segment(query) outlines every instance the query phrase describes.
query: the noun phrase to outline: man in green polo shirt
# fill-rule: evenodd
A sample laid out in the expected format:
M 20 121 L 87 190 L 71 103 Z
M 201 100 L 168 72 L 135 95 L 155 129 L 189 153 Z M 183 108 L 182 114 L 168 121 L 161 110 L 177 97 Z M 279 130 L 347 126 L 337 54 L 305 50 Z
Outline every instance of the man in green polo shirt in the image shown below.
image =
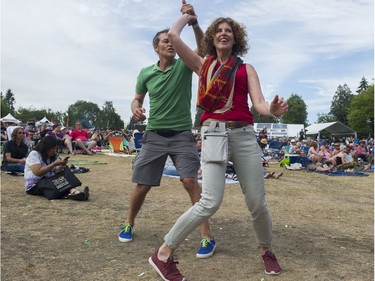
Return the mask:
M 135 97 L 131 105 L 134 120 L 141 121 L 146 119 L 145 110 L 142 106 L 146 94 L 149 93 L 150 106 L 147 127 L 142 140 L 142 149 L 134 161 L 132 180 L 136 185 L 130 198 L 129 207 L 127 218 L 119 234 L 119 241 L 124 242 L 131 242 L 133 238 L 133 229 L 136 217 L 144 201 L 147 194 L 153 186 L 159 186 L 166 160 L 169 155 L 179 174 L 181 182 L 188 193 L 193 204 L 200 200 L 201 188 L 197 181 L 197 176 L 200 165 L 199 155 L 195 147 L 195 139 L 192 133 L 191 106 L 191 98 L 192 70 L 180 59 L 175 59 L 176 53 L 167 36 L 168 28 L 157 33 L 153 39 L 153 47 L 159 58 L 156 64 L 143 68 L 140 72 L 137 79 Z M 196 255 L 199 258 L 207 258 L 213 255 L 216 245 L 210 229 L 208 220 L 201 225 L 201 232 L 202 238 L 199 249 Z M 190 23 L 193 29 L 199 52 L 199 43 L 203 37 L 203 33 L 199 26 L 197 21 Z M 181 12 L 196 15 L 193 7 L 183 1 Z

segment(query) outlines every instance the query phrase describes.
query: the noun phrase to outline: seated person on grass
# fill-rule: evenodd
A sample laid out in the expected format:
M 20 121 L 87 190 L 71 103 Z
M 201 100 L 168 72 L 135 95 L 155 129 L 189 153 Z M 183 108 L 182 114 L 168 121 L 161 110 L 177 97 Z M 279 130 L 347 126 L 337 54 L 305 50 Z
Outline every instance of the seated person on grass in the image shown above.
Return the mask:
M 71 132 L 70 136 L 72 137 L 72 142 L 76 142 L 76 146 L 78 146 L 82 151 L 83 149 L 83 154 L 86 154 L 91 155 L 94 153 L 90 150 L 93 148 L 98 144 L 95 140 L 89 140 L 89 137 L 87 131 L 83 130 L 81 122 L 77 122 L 76 124 L 76 128 Z
M 28 152 L 28 147 L 25 142 L 25 138 L 24 129 L 21 127 L 16 127 L 11 134 L 11 140 L 5 143 L 3 149 L 3 158 L 1 168 L 1 170 L 10 172 L 19 173 L 23 173 L 24 171 L 26 159 Z
M 337 154 L 336 159 L 336 164 L 337 164 L 336 168 L 339 169 L 344 170 L 348 172 L 363 172 L 361 171 L 367 172 L 369 171 L 372 163 L 370 163 L 366 165 L 359 164 L 358 162 L 354 160 L 350 146 L 349 146 L 342 144 L 340 147 L 340 152 Z
M 321 163 L 322 158 L 323 160 L 323 155 L 319 150 L 318 144 L 316 141 L 312 141 L 310 144 L 310 145 L 307 156 L 312 163 Z
M 362 161 L 370 163 L 371 161 L 372 163 L 372 158 L 373 158 L 366 144 L 365 140 L 361 140 L 360 139 L 359 144 L 356 148 L 357 154 L 359 159 L 362 159 Z
M 27 157 L 25 167 L 25 190 L 27 194 L 32 195 L 43 196 L 49 199 L 58 199 L 63 198 L 81 201 L 87 201 L 89 197 L 89 188 L 86 186 L 82 192 L 73 187 L 70 188 L 61 193 L 51 195 L 51 188 L 43 181 L 44 177 L 51 177 L 58 173 L 63 171 L 66 166 L 68 161 L 68 157 L 63 160 L 60 159 L 57 153 L 57 148 L 58 144 L 57 139 L 52 136 L 46 136 L 40 141 Z
M 72 142 L 70 137 L 65 134 L 66 133 L 61 132 L 62 125 L 60 124 L 57 124 L 53 125 L 53 130 L 48 132 L 47 133 L 46 135 L 55 137 L 57 139 L 58 145 L 63 147 L 66 146 L 69 150 L 69 154 L 74 154 L 72 146 Z

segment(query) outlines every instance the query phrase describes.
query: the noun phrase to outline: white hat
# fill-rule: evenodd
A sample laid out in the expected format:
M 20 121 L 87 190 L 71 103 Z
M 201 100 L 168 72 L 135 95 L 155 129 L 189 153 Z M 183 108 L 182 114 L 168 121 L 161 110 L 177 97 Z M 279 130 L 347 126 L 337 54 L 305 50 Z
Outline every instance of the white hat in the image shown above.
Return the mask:
M 291 143 L 295 143 L 297 141 L 295 139 L 291 139 Z

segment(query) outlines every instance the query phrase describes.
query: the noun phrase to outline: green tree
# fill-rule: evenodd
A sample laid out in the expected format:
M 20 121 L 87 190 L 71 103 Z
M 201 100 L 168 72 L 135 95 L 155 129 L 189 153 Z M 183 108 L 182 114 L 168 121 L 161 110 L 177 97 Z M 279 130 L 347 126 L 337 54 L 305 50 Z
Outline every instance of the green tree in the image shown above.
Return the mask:
M 371 85 L 365 90 L 359 93 L 358 95 L 354 96 L 350 105 L 349 110 L 348 117 L 349 125 L 352 129 L 356 131 L 359 137 L 363 138 L 371 136 L 374 137 L 374 85 Z
M 363 92 L 363 91 L 367 90 L 367 89 L 369 86 L 369 84 L 365 77 L 361 77 L 363 78 L 361 79 L 359 87 L 358 87 L 356 92 L 359 93 Z
M 52 122 L 56 123 L 61 121 L 58 114 L 53 112 L 51 109 L 37 109 L 33 107 L 23 108 L 25 107 L 20 107 L 15 115 L 16 118 L 25 122 L 32 121 L 38 121 L 44 117 L 46 117 Z
M 8 89 L 5 94 L 4 100 L 6 103 L 9 109 L 11 114 L 13 114 L 15 111 L 14 105 L 15 103 L 15 99 L 14 95 L 11 90 L 12 89 Z
M 197 107 L 196 106 L 196 111 L 194 123 L 193 124 L 193 128 L 198 129 L 201 127 L 200 122 L 200 118 L 203 112 L 203 110 L 201 108 Z
M 307 107 L 302 97 L 296 94 L 292 93 L 292 95 L 288 98 L 287 103 L 288 101 L 288 112 L 284 114 L 281 118 L 282 123 L 287 124 L 303 124 L 307 127 Z
M 105 102 L 100 113 L 100 118 L 97 120 L 96 127 L 105 128 L 121 129 L 124 128 L 124 123 L 121 119 L 121 117 L 117 114 L 112 101 L 105 101 Z
M 8 104 L 6 100 L 5 99 L 5 95 L 4 97 L 2 92 L 0 92 L 1 98 L 1 117 L 3 117 L 7 115 L 9 112 L 10 114 L 10 109 Z
M 86 128 L 92 128 L 96 126 L 98 118 L 100 118 L 100 114 L 101 112 L 97 104 L 91 102 L 87 102 L 82 100 L 77 100 L 74 104 L 69 106 L 67 111 L 69 120 L 69 126 L 74 126 L 77 121 L 81 122 L 83 127 Z
M 318 113 L 317 123 L 325 123 L 337 121 L 335 117 L 331 114 L 327 113 L 328 114 L 322 113 Z
M 335 115 L 336 120 L 346 125 L 348 125 L 347 114 L 348 116 L 349 111 L 349 107 L 352 100 L 353 96 L 350 89 L 347 85 L 347 84 L 342 85 L 344 86 L 339 85 L 333 98 L 330 109 L 330 115 L 331 113 L 334 117 Z
M 53 117 L 53 122 L 58 123 L 59 123 L 65 126 L 67 122 L 68 118 L 68 116 L 67 112 L 59 111 L 58 111 L 54 113 L 52 119 Z

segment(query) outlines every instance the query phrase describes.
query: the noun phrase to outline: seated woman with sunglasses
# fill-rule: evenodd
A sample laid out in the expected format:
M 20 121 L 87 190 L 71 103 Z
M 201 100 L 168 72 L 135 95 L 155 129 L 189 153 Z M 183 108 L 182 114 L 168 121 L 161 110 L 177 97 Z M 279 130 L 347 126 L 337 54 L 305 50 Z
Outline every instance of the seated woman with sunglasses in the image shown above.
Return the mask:
M 24 171 L 26 159 L 28 152 L 28 147 L 25 141 L 25 135 L 23 127 L 16 127 L 13 131 L 11 135 L 11 140 L 4 144 L 3 153 L 3 159 L 2 161 L 1 170 L 17 174 L 18 173 L 23 173 Z

